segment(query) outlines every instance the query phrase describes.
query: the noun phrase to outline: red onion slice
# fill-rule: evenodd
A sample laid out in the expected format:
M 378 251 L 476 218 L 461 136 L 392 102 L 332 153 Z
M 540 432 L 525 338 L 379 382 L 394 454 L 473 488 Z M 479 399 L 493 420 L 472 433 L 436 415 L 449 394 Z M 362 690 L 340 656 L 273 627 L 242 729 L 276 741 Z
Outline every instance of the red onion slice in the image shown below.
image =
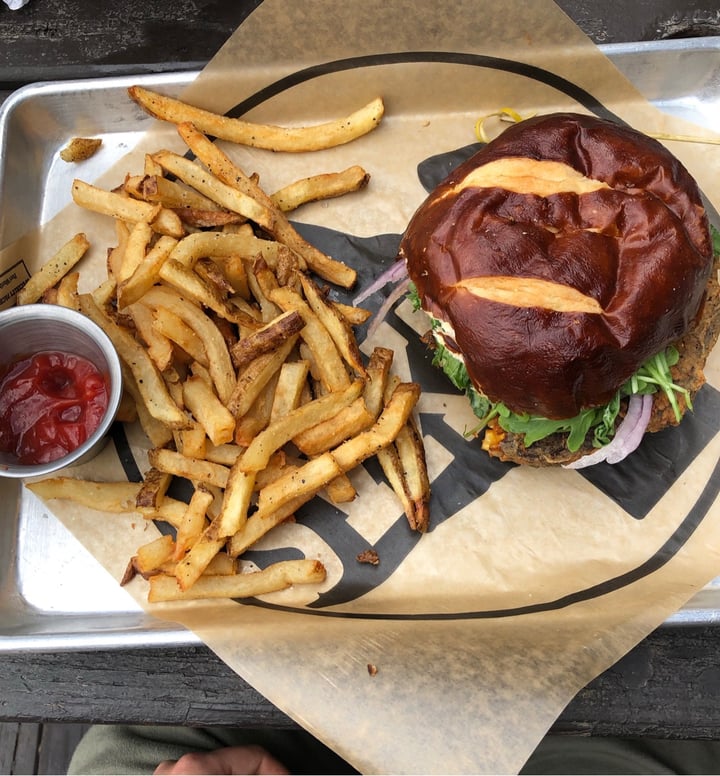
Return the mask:
M 627 413 L 617 429 L 611 442 L 594 452 L 568 464 L 563 465 L 563 468 L 572 469 L 581 469 L 604 461 L 610 464 L 615 464 L 621 461 L 636 449 L 642 440 L 649 422 L 653 403 L 652 396 L 647 394 L 643 395 L 633 394 L 629 400 Z
M 405 261 L 400 260 L 393 263 L 390 268 L 384 272 L 369 286 L 363 291 L 358 294 L 353 300 L 353 305 L 356 306 L 362 302 L 374 293 L 389 284 L 403 279 L 407 277 L 407 267 Z
M 373 317 L 367 331 L 367 338 L 371 338 L 379 326 L 386 317 L 394 304 L 403 296 L 407 293 L 410 282 L 410 279 L 407 277 L 397 284 L 384 301 L 378 311 Z

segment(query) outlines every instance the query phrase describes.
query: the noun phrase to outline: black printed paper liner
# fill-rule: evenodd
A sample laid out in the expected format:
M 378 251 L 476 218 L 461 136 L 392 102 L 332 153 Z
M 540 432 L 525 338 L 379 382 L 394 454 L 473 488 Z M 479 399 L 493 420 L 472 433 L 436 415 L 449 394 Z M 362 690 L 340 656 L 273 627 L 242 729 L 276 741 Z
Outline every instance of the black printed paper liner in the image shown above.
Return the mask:
M 416 414 L 424 437 L 432 480 L 431 521 L 427 536 L 412 532 L 376 461 L 372 459 L 351 475 L 360 495 L 352 504 L 336 506 L 318 496 L 297 512 L 297 523 L 279 526 L 242 556 L 261 567 L 281 559 L 319 556 L 328 567 L 329 579 L 319 590 L 295 590 L 267 596 L 253 605 L 294 609 L 301 605 L 309 615 L 440 619 L 501 617 L 545 611 L 600 596 L 637 581 L 669 562 L 706 515 L 720 488 L 719 450 L 720 392 L 709 384 L 700 391 L 693 410 L 678 427 L 647 436 L 639 449 L 619 465 L 602 464 L 575 473 L 558 468 L 537 470 L 501 463 L 484 453 L 477 442 L 462 435 L 474 422 L 466 402 L 430 362 L 431 355 L 419 337 L 429 327 L 423 313 L 414 313 L 407 301 L 398 304 L 363 350 L 368 354 L 375 343 L 393 348 L 403 377 L 420 383 L 424 392 Z M 618 121 L 618 117 L 581 88 L 545 70 L 509 60 L 473 55 L 410 52 L 340 61 L 305 70 L 267 86 L 228 113 L 237 117 L 309 82 L 357 70 L 449 64 L 537 83 L 559 93 L 559 100 L 571 100 L 571 107 Z M 350 293 L 334 290 L 333 297 L 348 303 L 395 260 L 401 234 L 391 233 L 362 237 L 321 226 L 297 223 L 298 230 L 314 245 L 356 268 L 359 286 Z M 412 172 L 427 192 L 479 146 L 472 143 L 423 158 Z M 381 560 L 377 566 L 357 562 L 357 555 L 372 546 Z M 128 476 L 137 478 L 142 467 L 123 454 Z M 375 312 L 386 295 L 387 289 L 363 303 Z M 692 485 L 684 479 L 689 469 L 693 472 Z M 362 340 L 366 325 L 357 332 Z

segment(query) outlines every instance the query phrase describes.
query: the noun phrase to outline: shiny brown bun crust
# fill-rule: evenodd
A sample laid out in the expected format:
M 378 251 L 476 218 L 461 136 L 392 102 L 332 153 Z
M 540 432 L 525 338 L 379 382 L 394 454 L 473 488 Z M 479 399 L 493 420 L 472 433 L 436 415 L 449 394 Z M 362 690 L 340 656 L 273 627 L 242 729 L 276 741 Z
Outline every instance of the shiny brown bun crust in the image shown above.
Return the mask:
M 643 362 L 677 340 L 695 323 L 714 261 L 708 223 L 697 184 L 679 161 L 658 142 L 631 129 L 593 117 L 566 113 L 541 116 L 513 125 L 452 173 L 415 212 L 399 249 L 426 311 L 451 325 L 456 335 L 444 344 L 463 355 L 472 382 L 493 401 L 503 401 L 511 410 L 553 418 L 571 418 L 587 407 L 604 405 Z M 514 160 L 513 174 L 526 165 L 530 179 L 536 174 L 535 161 L 562 163 L 578 173 L 580 192 L 561 182 L 556 190 L 539 194 L 524 180 L 513 191 L 490 180 L 479 185 L 464 185 L 467 176 L 494 162 L 486 171 L 504 168 L 508 159 Z M 526 297 L 514 304 L 515 279 L 529 280 L 533 293 L 545 294 L 543 280 L 597 307 L 597 311 L 550 309 L 551 303 Z M 470 287 L 493 285 L 498 277 L 510 288 L 503 301 L 478 296 Z

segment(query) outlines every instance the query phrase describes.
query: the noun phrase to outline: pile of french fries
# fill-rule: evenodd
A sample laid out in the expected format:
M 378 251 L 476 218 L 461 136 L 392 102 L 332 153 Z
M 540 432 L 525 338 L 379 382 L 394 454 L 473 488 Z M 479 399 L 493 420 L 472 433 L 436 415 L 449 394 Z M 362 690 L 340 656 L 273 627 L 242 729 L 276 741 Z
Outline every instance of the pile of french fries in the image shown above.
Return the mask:
M 151 444 L 143 482 L 99 482 L 56 476 L 27 486 L 43 499 L 66 499 L 108 512 L 136 512 L 175 529 L 138 548 L 123 582 L 139 574 L 149 581 L 149 602 L 212 597 L 244 598 L 272 592 L 297 584 L 323 582 L 327 573 L 319 559 L 281 561 L 261 570 L 243 570 L 242 553 L 319 493 L 336 504 L 351 501 L 357 494 L 348 473 L 370 457 L 376 455 L 414 530 L 428 529 L 430 490 L 422 441 L 412 416 L 421 389 L 392 373 L 393 351 L 378 346 L 366 359 L 358 347 L 354 328 L 368 319 L 369 311 L 333 301 L 326 283 L 349 289 L 356 282 L 356 271 L 304 241 L 286 215 L 305 202 L 357 190 L 367 184 L 368 176 L 360 166 L 299 181 L 270 196 L 206 134 L 281 151 L 312 150 L 346 142 L 376 127 L 382 115 L 382 101 L 375 101 L 350 117 L 322 125 L 289 130 L 227 119 L 134 86 L 129 96 L 156 117 L 173 122 L 191 154 L 184 156 L 163 150 L 147 155 L 141 173 L 127 176 L 117 189 L 105 190 L 76 178 L 71 191 L 76 205 L 113 218 L 118 239 L 107 253 L 107 279 L 90 292 L 78 292 L 79 273 L 75 268 L 90 245 L 84 233 L 75 236 L 31 278 L 19 295 L 18 303 L 47 302 L 76 308 L 106 331 L 122 359 L 125 394 L 119 420 L 140 423 Z M 187 503 L 167 495 L 173 477 L 190 481 L 193 492 Z

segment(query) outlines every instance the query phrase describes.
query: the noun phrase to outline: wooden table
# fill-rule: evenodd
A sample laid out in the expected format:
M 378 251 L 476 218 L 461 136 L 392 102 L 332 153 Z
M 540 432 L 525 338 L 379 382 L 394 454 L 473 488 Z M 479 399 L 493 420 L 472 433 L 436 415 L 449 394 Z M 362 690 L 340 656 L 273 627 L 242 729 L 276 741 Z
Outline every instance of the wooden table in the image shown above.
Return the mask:
M 124 722 L 196 725 L 287 726 L 292 722 L 203 647 L 80 652 L 0 654 L 0 719 L 54 722 Z M 197 68 L 209 59 L 260 0 L 209 1 L 195 0 L 125 0 L 121 4 L 83 0 L 32 0 L 26 8 L 12 12 L 0 3 L 0 100 L 22 84 L 33 81 Z M 623 659 L 580 692 L 557 721 L 554 731 L 601 735 L 649 735 L 663 737 L 720 737 L 720 669 L 717 657 L 720 629 L 709 627 L 661 627 Z M 596 43 L 720 34 L 717 0 L 560 0 L 560 4 Z

